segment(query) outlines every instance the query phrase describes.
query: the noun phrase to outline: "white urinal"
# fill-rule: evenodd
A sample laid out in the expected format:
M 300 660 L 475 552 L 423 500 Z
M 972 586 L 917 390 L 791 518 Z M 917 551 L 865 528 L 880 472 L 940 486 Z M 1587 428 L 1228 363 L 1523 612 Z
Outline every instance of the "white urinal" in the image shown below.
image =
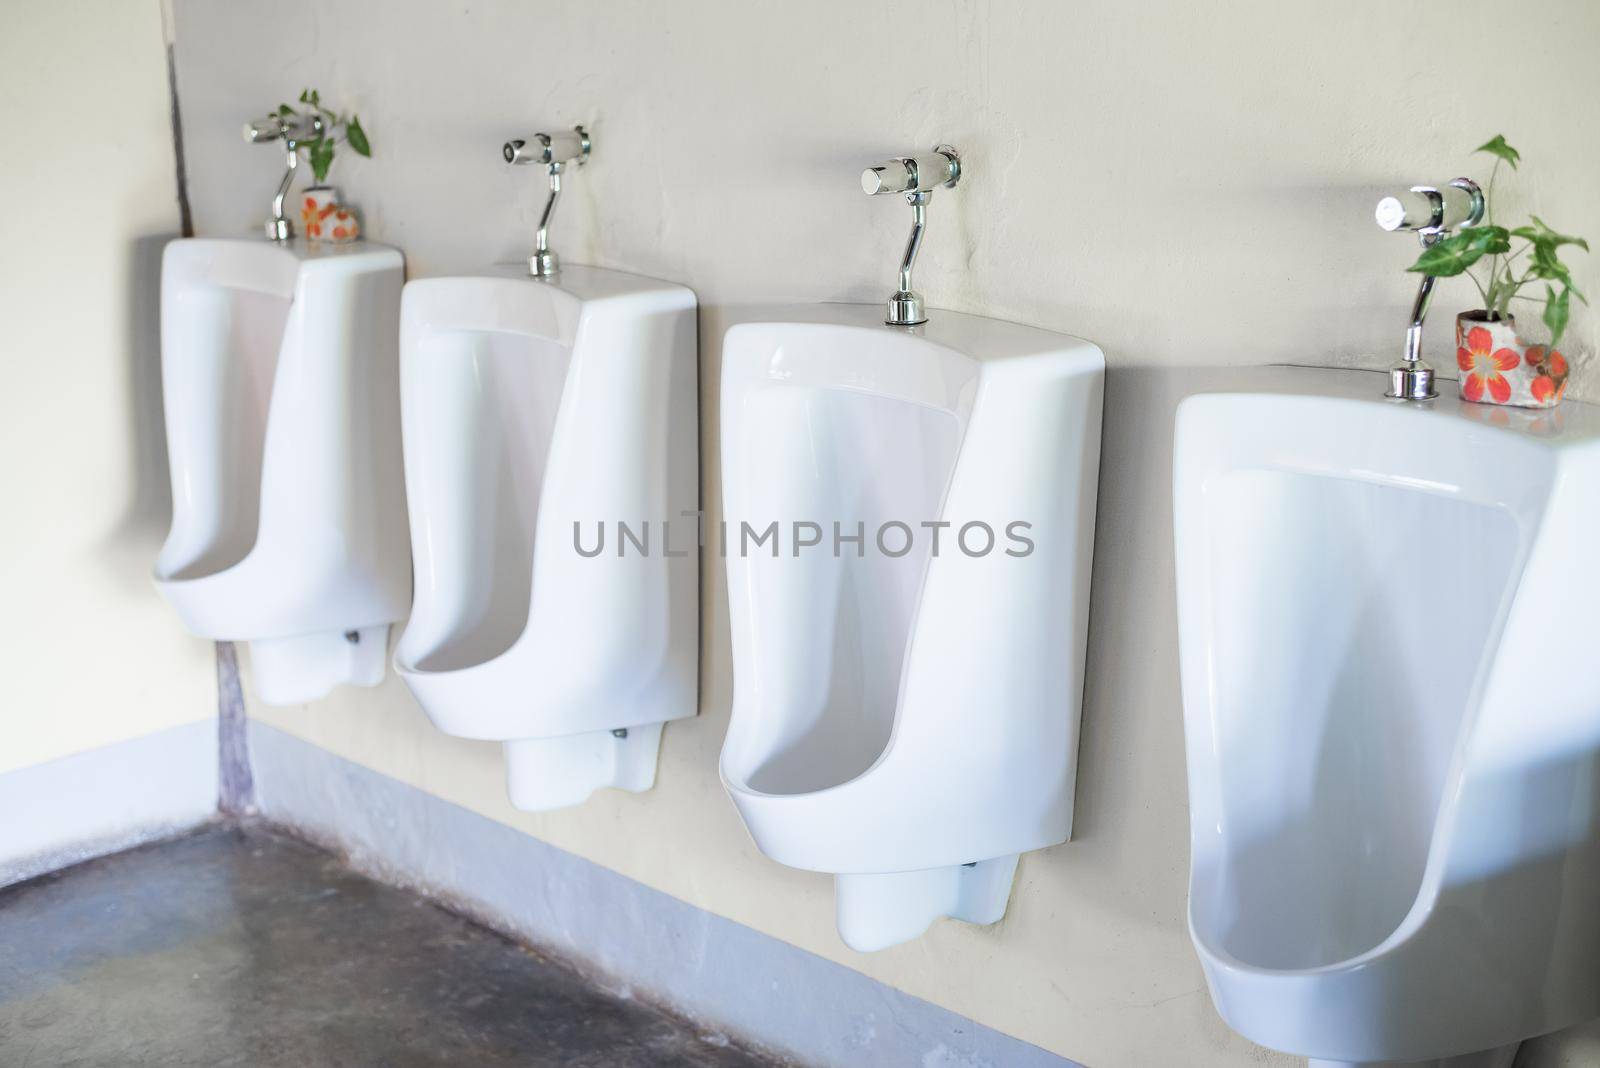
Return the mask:
M 268 704 L 293 704 L 319 698 L 340 682 L 375 686 L 383 676 L 389 625 L 406 616 L 411 588 L 398 417 L 397 324 L 404 261 L 397 250 L 366 242 L 323 246 L 249 239 L 190 239 L 171 242 L 164 253 L 161 314 L 163 391 L 173 492 L 173 524 L 153 570 L 156 583 L 189 630 L 202 637 L 249 642 L 257 695 Z
M 519 809 L 542 810 L 577 804 L 601 786 L 641 792 L 653 784 L 662 724 L 696 714 L 698 635 L 698 492 L 696 300 L 683 286 L 597 268 L 568 266 L 551 280 L 533 278 L 518 264 L 481 276 L 413 281 L 404 290 L 401 333 L 404 448 L 417 581 L 416 603 L 394 655 L 397 668 L 437 728 L 455 736 L 506 742 L 510 798 Z
M 1600 411 L 1571 401 L 1553 411 L 1502 410 L 1445 398 L 1422 405 L 1384 398 L 1385 377 L 1356 371 L 1257 369 L 1237 392 L 1190 397 L 1179 409 L 1175 443 L 1176 562 L 1192 832 L 1190 926 L 1218 1011 L 1238 1032 L 1266 1046 L 1332 1063 L 1508 1064 L 1519 1040 L 1600 1015 L 1600 675 L 1593 670 L 1600 598 Z
M 819 305 L 789 308 L 732 327 L 725 338 L 722 379 L 722 466 L 735 689 L 732 719 L 720 762 L 723 780 L 759 848 L 782 864 L 835 874 L 839 931 L 849 945 L 865 952 L 915 938 L 941 915 L 986 925 L 1003 917 L 1019 853 L 1063 842 L 1070 836 L 1096 494 L 1104 361 L 1099 349 L 1076 338 L 945 311 L 917 329 L 884 326 L 882 306 Z

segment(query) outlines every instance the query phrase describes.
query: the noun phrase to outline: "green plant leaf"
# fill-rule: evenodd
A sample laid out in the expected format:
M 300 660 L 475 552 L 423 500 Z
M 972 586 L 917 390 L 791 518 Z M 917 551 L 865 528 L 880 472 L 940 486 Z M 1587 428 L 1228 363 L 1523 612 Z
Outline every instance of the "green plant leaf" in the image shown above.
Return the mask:
M 352 115 L 346 125 L 346 135 L 349 145 L 355 152 L 364 157 L 370 158 L 372 154 L 367 137 L 360 124 L 357 116 Z
M 289 105 L 285 103 L 278 107 L 277 112 L 280 116 L 285 117 L 291 116 L 295 114 L 294 109 Z
M 1517 169 L 1520 159 L 1520 153 L 1506 142 L 1504 136 L 1497 134 L 1494 138 L 1477 148 L 1475 152 L 1485 152 L 1493 155 L 1508 163 L 1513 169 Z
M 1569 315 L 1569 289 L 1563 288 L 1559 294 L 1547 283 L 1546 288 L 1547 298 L 1543 318 L 1545 325 L 1549 328 L 1551 335 L 1550 347 L 1553 348 L 1558 345 L 1568 323 Z
M 1463 273 L 1485 255 L 1503 252 L 1509 248 L 1508 233 L 1501 227 L 1485 226 L 1468 229 L 1444 239 L 1423 250 L 1417 261 L 1407 270 L 1435 277 L 1452 277 Z
M 1573 286 L 1573 276 L 1562 261 L 1558 261 L 1553 250 L 1546 258 L 1535 252 L 1533 261 L 1528 267 L 1528 279 L 1537 278 L 1542 281 L 1561 281 L 1563 292 L 1572 294 L 1587 305 L 1590 300 L 1578 291 L 1578 286 Z
M 1557 258 L 1553 246 L 1535 242 L 1529 266 L 1529 276 L 1538 279 L 1556 280 L 1570 286 L 1571 282 L 1569 269 Z
M 298 99 L 300 103 L 310 103 L 310 89 L 303 89 Z
M 1554 247 L 1565 245 L 1575 245 L 1589 252 L 1588 242 L 1580 237 L 1561 234 L 1551 228 L 1536 216 L 1530 216 L 1535 225 L 1519 227 L 1512 231 L 1512 235 L 1536 243 L 1542 242 Z
M 1579 246 L 1585 251 L 1589 251 L 1589 247 L 1585 239 L 1580 237 L 1565 235 L 1553 230 L 1537 216 L 1531 214 L 1530 217 L 1545 237 L 1549 238 L 1556 246 L 1571 244 Z
M 308 148 L 309 160 L 316 183 L 321 184 L 325 181 L 334 157 L 334 143 L 329 139 L 323 137 L 309 143 Z

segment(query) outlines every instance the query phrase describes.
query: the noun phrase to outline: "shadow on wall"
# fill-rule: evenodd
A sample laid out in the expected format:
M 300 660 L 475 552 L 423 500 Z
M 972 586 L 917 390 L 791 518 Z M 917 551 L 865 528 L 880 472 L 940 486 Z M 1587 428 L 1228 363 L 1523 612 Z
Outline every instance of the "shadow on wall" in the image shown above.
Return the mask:
M 1167 705 L 1173 726 L 1181 723 L 1181 705 L 1177 691 L 1175 583 L 1172 561 L 1172 443 L 1176 405 L 1198 384 L 1208 381 L 1208 370 L 1194 367 L 1161 368 L 1118 365 L 1116 354 L 1108 351 L 1096 527 L 1073 842 L 1081 843 L 1103 833 L 1125 784 L 1111 782 L 1108 769 L 1126 766 L 1123 748 L 1131 742 L 1115 720 L 1124 701 L 1143 700 Z M 1147 693 L 1133 694 L 1115 680 L 1128 678 L 1130 657 L 1140 661 L 1133 674 L 1147 681 Z M 1187 844 L 1186 825 L 1176 841 Z M 1144 659 L 1158 655 L 1165 661 L 1157 664 Z
M 123 422 L 128 440 L 114 444 L 128 457 L 124 464 L 128 489 L 124 509 L 103 540 L 104 557 L 119 579 L 147 588 L 151 566 L 170 525 L 172 508 L 162 391 L 160 344 L 160 296 L 162 261 L 165 246 L 179 235 L 163 234 L 135 238 L 129 245 L 124 315 L 126 346 L 121 358 L 124 383 L 122 393 L 127 409 Z

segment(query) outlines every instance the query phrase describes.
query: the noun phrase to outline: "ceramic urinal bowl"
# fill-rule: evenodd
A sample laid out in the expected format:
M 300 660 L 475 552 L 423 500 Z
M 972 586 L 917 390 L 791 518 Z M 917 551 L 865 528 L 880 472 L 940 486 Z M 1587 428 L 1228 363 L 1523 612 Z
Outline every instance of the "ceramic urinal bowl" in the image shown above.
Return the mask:
M 521 809 L 542 810 L 577 804 L 600 786 L 645 791 L 653 784 L 662 723 L 695 714 L 697 702 L 698 608 L 698 496 L 696 298 L 685 287 L 608 270 L 567 266 L 551 281 L 530 278 L 520 265 L 489 276 L 418 280 L 405 286 L 402 315 L 402 380 L 405 457 L 417 581 L 416 605 L 396 650 L 395 665 L 437 728 L 455 736 L 505 741 L 511 801 Z
M 383 676 L 389 624 L 405 617 L 411 593 L 398 413 L 397 328 L 403 264 L 399 251 L 369 242 L 324 246 L 242 239 L 187 239 L 169 243 L 164 254 L 161 314 L 163 389 L 173 492 L 173 526 L 155 564 L 155 582 L 191 632 L 206 638 L 249 642 L 255 691 L 266 704 L 298 704 L 322 696 L 340 682 L 375 686 Z
M 1506 1063 L 1516 1041 L 1600 1015 L 1600 677 L 1594 668 L 1595 614 L 1600 602 L 1600 412 L 1572 401 L 1549 413 L 1482 407 L 1448 398 L 1421 404 L 1384 399 L 1385 377 L 1373 373 L 1280 368 L 1252 371 L 1243 391 L 1191 397 L 1178 410 L 1175 446 L 1175 517 L 1182 676 L 1192 822 L 1191 929 L 1218 1011 L 1239 1033 L 1266 1046 L 1332 1063 L 1409 1062 L 1478 1054 L 1471 1064 Z
M 940 310 L 922 328 L 885 327 L 880 306 L 821 305 L 780 309 L 727 331 L 722 372 L 722 460 L 735 692 L 721 775 L 758 847 L 785 865 L 835 874 L 839 931 L 848 945 L 866 952 L 917 937 L 940 915 L 991 924 L 1004 914 L 1019 853 L 1065 841 L 1070 836 L 1097 482 L 1104 362 L 1097 347 L 1072 337 Z M 759 537 L 776 523 L 771 540 L 746 545 L 745 527 Z

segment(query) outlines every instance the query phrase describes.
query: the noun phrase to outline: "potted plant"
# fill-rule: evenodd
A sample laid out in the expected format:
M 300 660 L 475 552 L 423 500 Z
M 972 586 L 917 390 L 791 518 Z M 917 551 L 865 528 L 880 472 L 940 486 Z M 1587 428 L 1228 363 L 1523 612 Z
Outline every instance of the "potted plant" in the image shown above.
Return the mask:
M 1485 192 L 1485 220 L 1425 249 L 1410 271 L 1441 278 L 1465 275 L 1476 285 L 1484 306 L 1457 316 L 1457 355 L 1461 396 L 1468 401 L 1527 407 L 1552 407 L 1561 401 L 1571 367 L 1558 348 L 1568 324 L 1571 297 L 1588 302 L 1573 285 L 1568 266 L 1559 259 L 1561 248 L 1572 245 L 1588 252 L 1586 240 L 1557 232 L 1533 214 L 1527 224 L 1510 229 L 1495 222 L 1494 187 L 1502 163 L 1516 171 L 1521 155 L 1499 135 L 1475 150 L 1496 157 Z M 1513 301 L 1543 308 L 1540 317 L 1549 334 L 1548 343 L 1529 342 L 1517 330 Z
M 277 112 L 286 119 L 318 118 L 321 123 L 319 137 L 298 143 L 305 152 L 316 183 L 303 191 L 301 202 L 302 233 L 309 239 L 338 242 L 353 241 L 360 235 L 359 222 L 352 210 L 341 204 L 337 189 L 325 183 L 335 157 L 336 145 L 343 142 L 359 155 L 370 158 L 372 154 L 368 139 L 355 114 L 345 117 L 321 105 L 319 90 L 306 88 L 297 99 L 307 110 L 303 112 L 288 104 L 280 105 Z

